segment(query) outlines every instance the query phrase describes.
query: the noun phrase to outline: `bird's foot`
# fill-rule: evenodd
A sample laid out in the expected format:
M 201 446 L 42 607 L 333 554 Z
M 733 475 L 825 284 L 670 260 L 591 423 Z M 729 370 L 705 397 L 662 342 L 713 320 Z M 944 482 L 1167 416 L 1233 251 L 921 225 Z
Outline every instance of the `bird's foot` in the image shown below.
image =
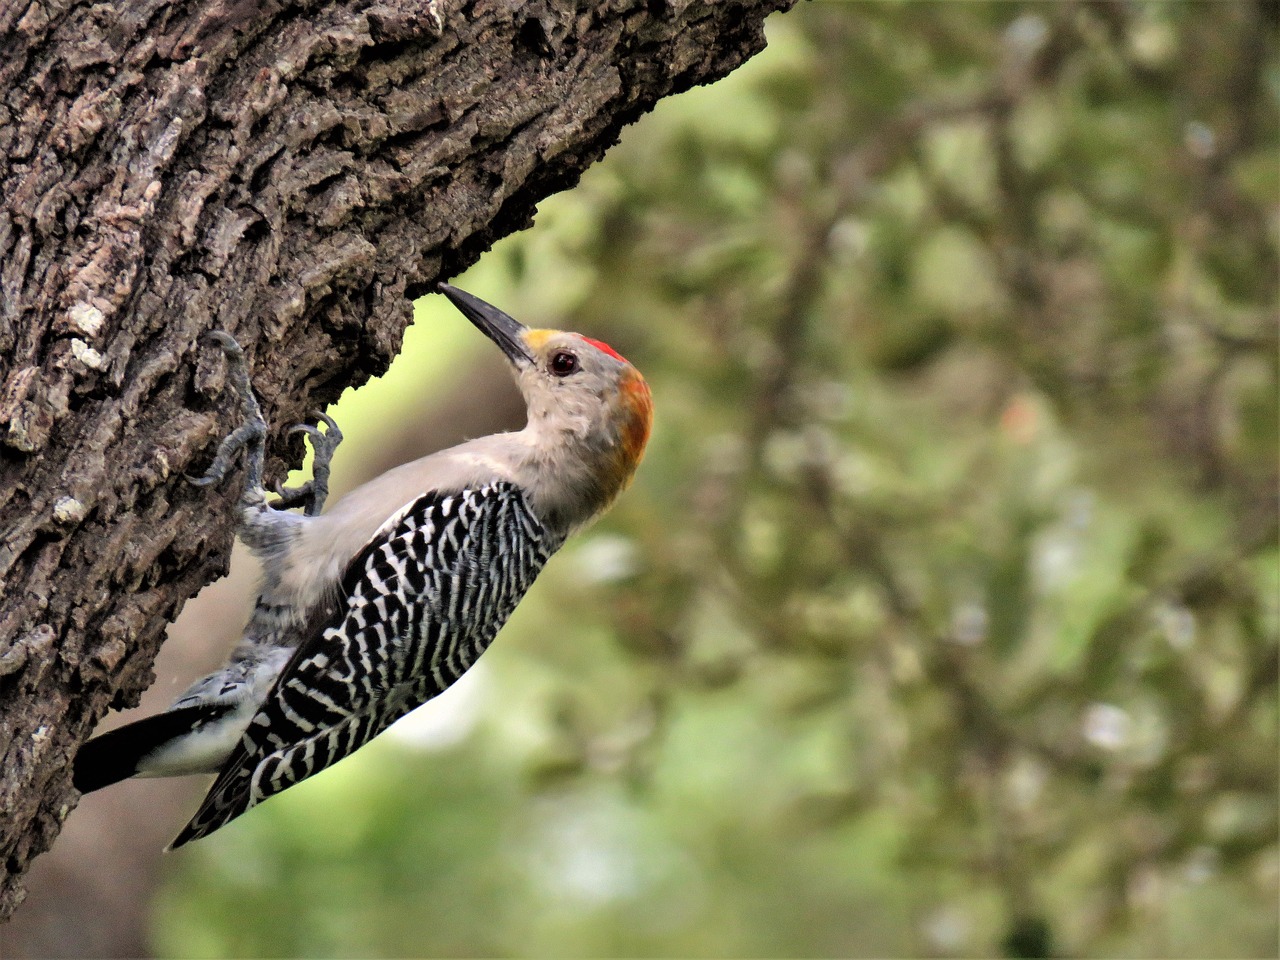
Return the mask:
M 230 470 L 237 454 L 244 449 L 246 471 L 244 496 L 246 500 L 262 497 L 262 477 L 265 454 L 266 423 L 252 389 L 244 353 L 237 341 L 225 331 L 213 331 L 207 336 L 220 346 L 226 358 L 230 385 L 240 403 L 242 423 L 221 442 L 211 465 L 201 477 L 187 477 L 197 487 L 222 482 Z
M 322 432 L 318 426 L 307 423 L 297 424 L 290 429 L 289 434 L 305 433 L 309 439 L 314 453 L 312 472 L 314 477 L 297 488 L 288 488 L 277 482 L 273 490 L 281 499 L 271 505 L 277 509 L 284 510 L 303 505 L 305 516 L 316 516 L 322 511 L 328 496 L 331 460 L 343 437 L 335 421 L 324 412 L 315 412 L 311 415 L 326 427 Z

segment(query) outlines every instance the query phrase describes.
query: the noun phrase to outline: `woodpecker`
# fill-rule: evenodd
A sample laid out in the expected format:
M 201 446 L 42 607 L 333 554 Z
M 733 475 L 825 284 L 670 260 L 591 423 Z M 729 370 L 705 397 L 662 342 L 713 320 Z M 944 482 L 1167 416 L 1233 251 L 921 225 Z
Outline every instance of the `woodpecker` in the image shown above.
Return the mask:
M 483 300 L 442 282 L 438 289 L 505 353 L 527 406 L 524 429 L 475 439 L 388 471 L 356 489 L 325 511 L 330 461 L 342 435 L 328 417 L 293 428 L 309 434 L 315 454 L 313 480 L 297 490 L 275 489 L 282 499 L 269 504 L 262 477 L 267 427 L 253 393 L 244 354 L 230 334 L 212 334 L 227 358 L 230 387 L 237 395 L 243 422 L 223 441 L 199 485 L 221 483 L 242 451 L 246 466 L 237 534 L 262 561 L 263 573 L 255 608 L 226 665 L 188 688 L 166 711 L 89 740 L 75 757 L 73 783 L 83 794 L 133 776 L 217 773 L 213 786 L 171 848 L 202 838 L 264 800 L 337 762 L 456 681 L 487 648 L 548 560 L 570 535 L 597 519 L 629 484 L 644 452 L 653 419 L 650 390 L 637 370 L 608 345 L 575 333 L 527 327 Z M 301 515 L 279 508 L 303 506 Z

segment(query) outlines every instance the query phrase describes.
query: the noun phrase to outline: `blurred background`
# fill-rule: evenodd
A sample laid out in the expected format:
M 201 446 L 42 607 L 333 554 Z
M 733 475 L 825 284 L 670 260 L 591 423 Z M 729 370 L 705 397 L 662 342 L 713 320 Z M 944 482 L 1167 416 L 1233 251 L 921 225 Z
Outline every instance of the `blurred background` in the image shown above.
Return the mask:
M 1280 7 L 1275 3 L 807 3 L 769 22 L 770 49 L 724 81 L 660 104 L 572 191 L 544 203 L 535 228 L 501 243 L 458 283 L 529 323 L 578 329 L 616 345 L 652 382 L 658 425 L 638 480 L 607 518 L 554 559 L 493 649 L 464 681 L 351 759 L 176 855 L 159 854 L 197 805 L 203 781 L 132 782 L 84 799 L 54 851 L 35 862 L 30 899 L 0 938 L 5 956 L 1000 956 L 1267 957 L 1277 956 L 1277 646 L 1280 623 L 1277 491 Z M 391 373 L 333 408 L 348 437 L 337 458 L 338 492 L 389 466 L 472 435 L 520 425 L 522 410 L 499 353 L 438 297 L 429 297 Z M 232 577 L 201 594 L 171 631 L 146 708 L 155 710 L 226 653 L 244 619 L 255 571 L 239 556 Z

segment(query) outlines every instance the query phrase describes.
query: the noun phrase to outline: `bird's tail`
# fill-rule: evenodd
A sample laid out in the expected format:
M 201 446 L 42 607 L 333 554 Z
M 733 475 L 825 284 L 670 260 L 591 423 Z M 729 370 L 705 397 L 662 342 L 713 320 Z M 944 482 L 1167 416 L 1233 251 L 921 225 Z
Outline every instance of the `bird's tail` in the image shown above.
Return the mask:
M 233 707 L 225 702 L 187 706 L 161 713 L 123 726 L 91 739 L 82 746 L 74 761 L 73 784 L 80 793 L 87 794 L 138 774 L 144 760 L 172 741 L 227 714 Z

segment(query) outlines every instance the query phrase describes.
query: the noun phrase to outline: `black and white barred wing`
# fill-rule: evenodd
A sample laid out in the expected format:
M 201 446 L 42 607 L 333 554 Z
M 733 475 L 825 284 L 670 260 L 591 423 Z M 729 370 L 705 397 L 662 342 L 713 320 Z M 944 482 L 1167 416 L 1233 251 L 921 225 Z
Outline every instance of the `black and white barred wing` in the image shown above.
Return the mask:
M 400 717 L 443 691 L 469 669 L 501 628 L 559 543 L 551 540 L 514 485 L 502 483 L 452 494 L 426 494 L 389 521 L 349 568 L 335 615 L 294 653 L 194 818 L 174 842 L 174 847 L 208 834 L 256 804 L 323 769 L 358 749 Z

